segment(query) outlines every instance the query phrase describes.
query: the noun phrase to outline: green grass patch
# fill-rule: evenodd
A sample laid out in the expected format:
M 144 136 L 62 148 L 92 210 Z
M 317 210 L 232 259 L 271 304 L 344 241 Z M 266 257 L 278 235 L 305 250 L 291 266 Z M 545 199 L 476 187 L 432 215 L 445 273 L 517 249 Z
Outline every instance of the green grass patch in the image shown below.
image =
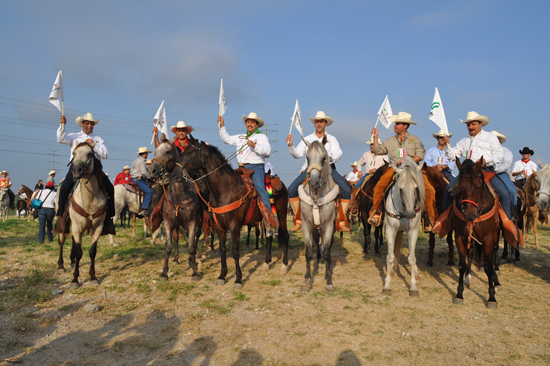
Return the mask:
M 217 313 L 221 315 L 226 314 L 228 314 L 233 306 L 233 304 L 231 301 L 226 305 L 228 306 L 219 305 L 216 299 L 210 299 L 209 300 L 205 300 L 200 303 L 199 302 L 199 306 L 205 308 L 209 310 Z

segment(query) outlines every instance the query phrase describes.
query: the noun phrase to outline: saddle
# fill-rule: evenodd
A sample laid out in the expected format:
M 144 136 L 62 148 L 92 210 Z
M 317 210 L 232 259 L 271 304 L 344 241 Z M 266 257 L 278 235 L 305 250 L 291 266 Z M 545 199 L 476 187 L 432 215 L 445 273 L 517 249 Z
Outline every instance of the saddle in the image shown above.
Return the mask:
M 126 190 L 130 192 L 138 195 L 142 198 L 144 198 L 145 194 L 146 193 L 142 191 L 136 183 L 130 182 L 132 183 L 124 184 L 123 185 L 126 189 Z

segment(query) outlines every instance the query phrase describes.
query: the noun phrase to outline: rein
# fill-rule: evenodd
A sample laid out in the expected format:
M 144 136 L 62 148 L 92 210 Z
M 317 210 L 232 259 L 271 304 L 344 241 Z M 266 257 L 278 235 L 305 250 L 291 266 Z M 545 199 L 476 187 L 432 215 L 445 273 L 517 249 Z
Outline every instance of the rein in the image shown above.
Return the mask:
M 74 210 L 80 215 L 85 218 L 86 218 L 87 222 L 86 226 L 86 230 L 91 230 L 92 220 L 95 219 L 104 214 L 107 208 L 107 205 L 106 205 L 99 209 L 96 213 L 92 214 L 88 214 L 81 206 L 77 204 L 73 196 L 72 195 L 71 200 L 70 200 Z

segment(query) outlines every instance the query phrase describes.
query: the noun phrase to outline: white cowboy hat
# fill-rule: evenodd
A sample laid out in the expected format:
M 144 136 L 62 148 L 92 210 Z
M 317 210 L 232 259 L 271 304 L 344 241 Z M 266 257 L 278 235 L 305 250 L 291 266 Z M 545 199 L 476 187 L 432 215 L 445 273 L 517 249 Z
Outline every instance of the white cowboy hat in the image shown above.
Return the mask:
M 99 119 L 95 121 L 92 113 L 87 113 L 83 116 L 80 116 L 76 118 L 76 124 L 80 127 L 82 127 L 82 122 L 85 121 L 89 121 L 94 122 L 94 125 L 97 125 L 99 121 Z
M 149 160 L 146 160 L 146 164 L 152 164 L 152 160 L 151 159 L 147 159 Z
M 49 173 L 49 175 L 56 174 L 55 170 L 51 170 Z
M 0 172 L 0 174 L 2 174 L 7 173 L 5 174 L 9 175 L 9 172 L 8 172 L 4 170 L 5 171 Z
M 447 135 L 445 133 L 441 128 L 437 134 L 436 133 L 432 134 L 434 138 L 443 137 Z M 454 134 L 450 133 L 447 136 L 450 138 Z
M 389 118 L 390 122 L 401 123 L 411 124 L 416 125 L 416 123 L 412 121 L 411 120 L 411 114 L 404 112 L 400 112 L 396 115 L 394 115 Z
M 354 161 L 351 165 L 350 163 L 350 166 L 354 167 L 352 166 L 357 166 L 358 164 L 356 160 L 355 163 Z
M 131 170 L 131 167 L 127 165 L 123 167 L 122 170 L 122 171 L 127 170 Z
M 171 126 L 171 131 L 175 134 L 177 129 L 187 129 L 187 132 L 188 134 L 192 132 L 193 131 L 193 127 L 189 125 L 186 125 L 184 121 L 178 121 L 177 125 L 175 126 Z
M 327 122 L 327 126 L 330 126 L 333 122 L 333 118 L 329 116 L 326 115 L 324 111 L 318 111 L 316 114 L 315 118 L 314 118 L 310 116 L 310 120 L 314 123 L 318 120 L 324 120 Z
M 137 153 L 139 155 L 143 154 L 144 153 L 151 153 L 151 151 L 150 151 L 145 147 L 140 147 Z
M 258 127 L 263 127 L 264 125 L 264 121 L 262 118 L 258 117 L 256 113 L 252 112 L 247 116 L 243 115 L 243 122 L 246 126 L 246 120 L 250 119 L 254 120 L 258 123 Z
M 489 118 L 483 115 L 479 115 L 478 113 L 474 111 L 472 111 L 468 112 L 465 122 L 460 119 L 461 122 L 466 123 L 476 121 L 478 121 L 482 123 L 482 126 L 487 126 L 485 125 L 489 124 Z
M 500 139 L 500 143 L 502 144 L 506 142 L 506 140 L 507 140 L 505 136 L 494 130 L 490 132 L 495 135 Z
M 374 141 L 370 140 L 365 143 L 367 144 L 373 144 L 373 142 Z M 382 142 L 380 138 L 378 138 L 378 143 L 381 144 Z

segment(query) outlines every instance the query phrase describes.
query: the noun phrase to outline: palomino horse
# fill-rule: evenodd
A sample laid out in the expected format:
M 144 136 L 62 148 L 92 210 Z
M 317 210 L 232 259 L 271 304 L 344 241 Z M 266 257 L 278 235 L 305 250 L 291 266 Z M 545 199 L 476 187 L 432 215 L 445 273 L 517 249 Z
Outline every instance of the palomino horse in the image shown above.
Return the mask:
M 242 273 L 239 261 L 239 244 L 241 227 L 249 223 L 261 222 L 263 218 L 260 210 L 257 205 L 252 206 L 252 199 L 251 194 L 239 173 L 232 169 L 225 157 L 217 148 L 199 141 L 190 136 L 188 145 L 183 153 L 182 166 L 190 175 L 200 171 L 203 176 L 197 179 L 205 179 L 210 195 L 210 200 L 207 204 L 220 245 L 221 271 L 216 284 L 221 285 L 225 284 L 228 270 L 226 260 L 226 239 L 227 231 L 230 230 L 232 245 L 232 255 L 235 262 L 235 278 L 234 289 L 242 288 Z M 288 256 L 288 234 L 286 224 L 288 193 L 284 184 L 280 193 L 274 196 L 275 206 L 280 222 L 278 233 L 279 245 L 283 246 L 283 254 L 281 274 L 287 274 Z M 268 269 L 272 260 L 271 251 L 273 237 L 271 231 L 266 234 L 266 254 L 263 269 Z
M 391 276 L 396 270 L 402 244 L 402 234 L 406 231 L 409 242 L 409 251 L 408 262 L 410 267 L 411 277 L 411 285 L 409 291 L 409 296 L 419 296 L 419 292 L 416 284 L 416 278 L 418 272 L 415 254 L 415 249 L 418 236 L 418 229 L 421 223 L 422 212 L 425 204 L 425 189 L 421 169 L 411 157 L 406 157 L 400 167 L 394 167 L 396 177 L 395 182 L 388 195 L 385 202 L 386 226 L 386 236 L 388 245 L 387 264 L 387 270 L 384 287 L 382 291 L 385 294 L 391 295 Z
M 370 248 L 371 242 L 371 225 L 368 221 L 369 216 L 369 212 L 372 207 L 373 201 L 373 191 L 374 187 L 380 178 L 388 169 L 388 164 L 386 163 L 376 170 L 376 172 L 367 178 L 365 183 L 360 188 L 356 198 L 357 206 L 360 212 L 362 222 L 364 229 L 364 239 L 363 252 L 368 254 L 368 248 Z M 379 246 L 383 244 L 383 221 L 379 226 L 374 228 L 374 239 L 375 243 L 374 248 L 376 254 L 380 254 Z
M 306 271 L 304 283 L 301 287 L 302 293 L 310 290 L 313 283 L 310 266 L 313 255 L 313 243 L 317 248 L 317 256 L 315 266 L 317 271 L 321 255 L 325 262 L 325 268 L 326 290 L 332 292 L 334 288 L 332 281 L 331 250 L 336 221 L 336 209 L 334 204 L 339 192 L 338 186 L 334 182 L 331 175 L 330 158 L 324 146 L 326 142 L 326 135 L 321 142 L 317 141 L 311 142 L 304 140 L 308 148 L 306 155 L 308 165 L 306 182 L 307 190 L 301 184 L 298 190 L 302 208 L 302 229 L 306 246 Z
M 74 179 L 78 181 L 70 202 L 69 212 L 73 239 L 73 246 L 71 250 L 71 259 L 74 254 L 75 264 L 71 287 L 79 287 L 78 279 L 81 259 L 83 254 L 82 247 L 83 234 L 87 229 L 91 234 L 91 247 L 89 251 L 90 261 L 90 284 L 95 286 L 99 284 L 95 271 L 95 259 L 97 251 L 97 242 L 102 232 L 104 220 L 107 210 L 107 202 L 106 195 L 101 185 L 103 174 L 101 161 L 97 159 L 91 147 L 86 143 L 81 143 L 73 150 L 72 171 Z M 58 270 L 64 270 L 63 261 L 63 247 L 65 239 L 65 234 L 59 234 L 60 253 L 58 264 Z
M 434 188 L 436 192 L 436 205 L 437 211 L 440 215 L 445 191 L 449 181 L 445 175 L 441 173 L 434 167 L 428 167 L 424 162 L 422 169 L 425 173 L 430 183 Z M 446 239 L 448 246 L 448 260 L 447 265 L 450 266 L 454 265 L 454 249 L 452 237 L 452 230 L 447 234 Z M 427 266 L 432 267 L 433 265 L 433 260 L 435 245 L 435 234 L 432 232 L 429 233 L 429 249 Z
M 18 196 L 24 193 L 25 193 L 26 197 L 26 203 L 25 207 L 27 219 L 27 221 L 30 221 L 31 213 L 31 204 L 33 197 L 33 193 L 34 193 L 31 189 L 24 185 L 23 184 L 17 194 Z
M 10 199 L 8 193 L 8 188 L 4 188 L 0 189 L 0 216 L 3 220 L 4 223 L 7 219 L 8 211 L 9 213 Z
M 530 176 L 527 179 L 524 186 L 526 199 L 526 205 L 524 225 L 524 229 L 525 241 L 528 241 L 529 232 L 529 228 L 532 227 L 533 234 L 535 238 L 535 244 L 537 249 L 541 249 L 540 248 L 538 237 L 538 229 L 539 209 L 538 200 L 540 199 L 539 190 L 539 185 L 538 174 L 542 172 L 535 172 Z
M 482 170 L 483 157 L 476 163 L 466 158 L 462 164 L 457 158 L 456 162 L 459 170 L 458 183 L 458 189 L 452 205 L 451 225 L 455 233 L 455 239 L 459 255 L 459 282 L 456 297 L 452 300 L 456 304 L 463 304 L 463 296 L 464 284 L 469 285 L 472 258 L 476 253 L 476 263 L 479 271 L 481 264 L 481 258 L 482 252 L 484 269 L 488 279 L 489 291 L 488 308 L 496 309 L 495 286 L 499 285 L 493 262 L 493 252 L 498 235 L 499 215 L 499 205 L 498 196 L 493 196 L 484 180 L 484 174 Z
M 149 168 L 149 172 L 152 178 L 163 180 L 162 184 L 164 192 L 160 202 L 166 235 L 165 258 L 161 277 L 168 278 L 168 264 L 172 249 L 172 239 L 174 239 L 176 256 L 173 260 L 177 263 L 179 258 L 178 247 L 180 228 L 185 228 L 188 233 L 189 254 L 188 263 L 193 272 L 191 280 L 196 281 L 200 279 L 196 258 L 197 243 L 202 223 L 202 208 L 199 202 L 199 198 L 196 188 L 188 180 L 185 172 L 180 165 L 181 157 L 178 149 L 162 134 L 161 142 L 155 150 L 153 162 Z

